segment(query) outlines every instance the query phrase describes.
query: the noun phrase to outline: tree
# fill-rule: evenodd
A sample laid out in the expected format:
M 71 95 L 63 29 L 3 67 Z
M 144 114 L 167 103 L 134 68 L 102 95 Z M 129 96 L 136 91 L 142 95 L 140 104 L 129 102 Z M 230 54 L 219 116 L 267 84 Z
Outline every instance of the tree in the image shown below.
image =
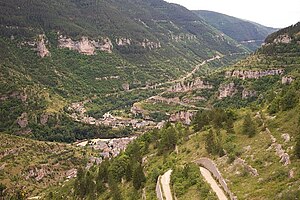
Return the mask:
M 164 128 L 161 132 L 161 138 L 159 144 L 159 154 L 162 154 L 166 152 L 173 151 L 175 149 L 177 142 L 178 138 L 177 137 L 177 133 L 174 127 L 172 125 L 167 128 Z
M 111 195 L 113 200 L 122 200 L 122 196 L 119 188 L 115 179 L 114 175 L 109 172 L 108 178 L 108 182 L 110 190 Z
M 246 135 L 248 135 L 248 137 L 253 137 L 256 133 L 257 129 L 256 131 L 256 127 L 255 124 L 251 118 L 250 114 L 247 114 L 244 119 L 242 126 L 242 133 Z
M 143 171 L 143 168 L 139 162 L 134 168 L 133 171 L 132 179 L 134 188 L 137 190 L 139 190 L 143 185 L 146 181 L 146 179 L 145 175 Z
M 85 177 L 85 173 L 83 169 L 81 168 L 79 168 L 77 173 L 77 177 L 74 184 L 75 194 L 80 197 L 83 198 L 86 194 L 86 190 Z
M 298 97 L 296 92 L 295 89 L 291 88 L 292 89 L 289 89 L 283 97 L 281 101 L 282 110 L 285 111 L 289 110 L 293 108 L 297 105 L 298 101 Z
M 205 141 L 205 147 L 208 153 L 215 155 L 223 156 L 224 155 L 224 151 L 222 146 L 222 142 L 221 135 L 219 130 L 215 133 L 210 129 L 208 134 L 206 134 Z

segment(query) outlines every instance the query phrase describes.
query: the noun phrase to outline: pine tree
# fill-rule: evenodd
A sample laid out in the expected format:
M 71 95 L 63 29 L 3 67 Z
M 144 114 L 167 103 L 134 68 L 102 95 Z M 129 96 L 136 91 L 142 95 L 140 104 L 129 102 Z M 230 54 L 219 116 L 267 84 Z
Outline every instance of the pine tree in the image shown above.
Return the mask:
M 146 179 L 145 175 L 143 171 L 143 166 L 142 168 L 141 164 L 138 164 L 134 167 L 133 172 L 132 179 L 134 188 L 137 190 L 139 190 L 143 185 L 146 181 Z
M 249 137 L 253 137 L 256 133 L 256 128 L 255 124 L 252 120 L 250 114 L 247 114 L 244 119 L 242 126 L 242 133 L 249 136 Z

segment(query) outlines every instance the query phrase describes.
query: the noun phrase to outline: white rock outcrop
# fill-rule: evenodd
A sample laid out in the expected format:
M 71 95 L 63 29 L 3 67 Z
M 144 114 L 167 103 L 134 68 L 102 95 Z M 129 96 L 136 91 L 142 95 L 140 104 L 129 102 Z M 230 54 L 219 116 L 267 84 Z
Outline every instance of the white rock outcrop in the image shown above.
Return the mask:
M 283 78 L 282 76 L 282 84 L 287 85 L 285 84 L 290 84 L 295 80 L 291 77 L 284 76 Z
M 124 46 L 131 45 L 132 44 L 132 40 L 128 38 L 117 38 L 116 40 L 116 44 L 119 46 Z
M 278 44 L 279 43 L 287 44 L 291 43 L 292 39 L 289 35 L 285 34 L 283 35 L 279 35 L 275 40 L 274 38 L 274 43 Z
M 141 43 L 140 41 L 140 46 L 142 46 L 144 48 L 148 48 L 149 50 L 161 48 L 161 44 L 158 40 L 158 42 L 149 41 L 148 39 L 144 39 Z
M 244 89 L 242 92 L 242 99 L 246 99 L 256 96 L 257 92 L 252 90 Z
M 185 82 L 180 82 L 176 84 L 170 88 L 169 87 L 168 92 L 186 92 L 198 89 L 209 89 L 213 88 L 213 86 L 206 83 L 199 78 L 196 78 L 195 81 L 184 83 Z
M 174 114 L 171 115 L 169 121 L 174 122 L 181 122 L 187 125 L 190 125 L 192 120 L 192 118 L 194 114 L 193 112 L 185 111 L 182 111 L 178 112 Z
M 233 77 L 245 80 L 246 79 L 258 79 L 266 76 L 270 76 L 281 75 L 284 73 L 284 69 L 270 69 L 268 70 L 238 70 L 228 71 L 225 73 L 225 77 L 228 78 Z
M 219 87 L 219 94 L 218 99 L 222 99 L 227 97 L 231 97 L 235 95 L 238 91 L 236 88 L 234 83 L 232 82 L 228 84 L 224 84 Z
M 22 114 L 17 120 L 18 125 L 22 128 L 28 127 L 27 126 L 29 122 L 28 121 L 28 114 L 25 112 L 23 113 Z
M 105 52 L 112 53 L 113 46 L 111 40 L 108 38 L 103 38 L 100 40 L 94 41 L 96 40 L 90 40 L 86 37 L 82 37 L 80 41 L 75 41 L 70 38 L 64 37 L 65 36 L 60 36 L 58 40 L 60 49 L 61 48 L 67 48 L 71 50 L 77 51 L 82 54 L 87 55 L 94 55 L 96 54 L 96 50 L 104 51 Z
M 49 56 L 50 56 L 50 52 L 47 48 L 45 42 L 46 44 L 45 39 L 45 35 L 43 34 L 39 35 L 38 38 L 37 43 L 36 41 L 37 46 L 36 50 L 39 57 L 40 56 L 42 58 Z

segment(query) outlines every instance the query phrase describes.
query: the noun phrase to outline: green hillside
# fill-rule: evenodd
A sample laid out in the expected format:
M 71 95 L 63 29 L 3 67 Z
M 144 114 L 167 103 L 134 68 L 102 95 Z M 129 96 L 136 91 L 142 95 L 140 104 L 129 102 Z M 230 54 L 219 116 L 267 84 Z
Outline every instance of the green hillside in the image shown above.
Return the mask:
M 91 150 L 87 151 L 79 148 L 64 144 L 47 142 L 41 142 L 9 135 L 4 133 L 0 133 L 1 144 L 0 145 L 0 178 L 1 198 L 8 199 L 23 199 L 29 196 L 39 195 L 50 186 L 57 185 L 62 182 L 68 180 L 68 177 L 71 171 L 80 167 L 85 167 L 88 162 L 90 157 L 94 155 Z
M 244 20 L 223 14 L 211 11 L 200 10 L 193 12 L 198 15 L 198 16 L 209 24 L 240 43 L 245 46 L 255 51 L 264 41 L 266 37 L 270 34 L 274 32 L 278 29 L 268 27 L 249 21 Z
M 300 40 L 299 23 L 273 33 L 274 29 L 220 14 L 206 11 L 190 11 L 183 7 L 160 0 L 53 0 L 47 1 L 14 0 L 0 3 L 0 199 L 88 199 L 122 200 L 157 199 L 158 191 L 163 185 L 161 176 L 173 169 L 169 185 L 173 198 L 178 200 L 195 199 L 218 199 L 215 190 L 207 182 L 207 177 L 203 175 L 203 168 L 221 174 L 229 189 L 223 188 L 228 196 L 235 196 L 239 199 L 295 199 L 299 198 L 300 158 L 300 79 Z M 265 38 L 264 45 L 249 56 L 250 51 L 259 47 Z M 201 159 L 209 160 L 210 169 Z M 254 43 L 244 43 L 253 39 Z
M 232 54 L 243 56 L 249 50 L 239 46 L 237 42 L 208 25 L 196 15 L 183 7 L 158 0 L 144 1 L 138 0 L 118 1 L 111 1 L 93 0 L 89 1 L 73 0 L 62 1 L 58 0 L 33 2 L 25 0 L 0 2 L 0 69 L 1 125 L 1 130 L 34 138 L 59 141 L 72 141 L 82 138 L 75 134 L 70 124 L 65 125 L 66 115 L 64 111 L 71 103 L 91 99 L 98 103 L 93 103 L 91 113 L 101 116 L 106 112 L 118 109 L 128 109 L 135 102 L 152 95 L 153 91 L 141 91 L 142 95 L 139 95 L 139 88 L 150 86 L 175 79 L 186 74 L 204 60 L 217 56 L 228 56 L 226 63 L 230 62 Z M 39 123 L 39 118 L 44 114 L 51 116 L 52 122 L 47 129 Z M 58 134 L 51 125 L 56 123 L 57 127 L 69 127 L 66 135 Z M 21 128 L 16 122 L 21 118 L 23 113 L 28 124 Z M 132 92 L 126 90 L 137 90 Z
M 206 75 L 199 73 L 205 78 L 206 84 L 210 83 L 214 87 L 199 88 L 199 83 L 191 78 L 184 83 L 186 87 L 182 89 L 178 86 L 176 92 L 169 91 L 162 94 L 165 99 L 177 98 L 191 108 L 198 105 L 183 100 L 188 98 L 199 99 L 200 95 L 206 99 L 201 105 L 209 109 L 200 109 L 194 116 L 191 124 L 187 125 L 166 123 L 162 129 L 149 131 L 130 144 L 126 151 L 109 162 L 104 163 L 92 170 L 83 172 L 81 176 L 57 191 L 57 187 L 51 188 L 48 193 L 59 199 L 62 194 L 68 199 L 80 198 L 101 199 L 156 199 L 157 191 L 156 186 L 160 176 L 169 170 L 173 170 L 170 184 L 173 197 L 179 199 L 197 199 L 201 198 L 216 199 L 215 194 L 203 179 L 195 162 L 201 158 L 211 158 L 225 179 L 229 189 L 238 199 L 297 199 L 299 195 L 300 140 L 299 129 L 300 125 L 299 106 L 300 92 L 299 83 L 299 63 L 298 37 L 299 33 L 297 24 L 273 34 L 273 39 L 254 54 L 228 67 L 213 71 Z M 144 109 L 169 112 L 175 109 L 188 109 L 178 105 L 178 101 L 171 103 L 162 103 L 147 100 L 140 102 Z M 90 187 L 80 187 L 89 180 Z M 270 52 L 269 45 L 273 45 L 274 51 Z M 197 88 L 186 88 L 191 85 Z M 227 93 L 221 95 L 222 91 Z

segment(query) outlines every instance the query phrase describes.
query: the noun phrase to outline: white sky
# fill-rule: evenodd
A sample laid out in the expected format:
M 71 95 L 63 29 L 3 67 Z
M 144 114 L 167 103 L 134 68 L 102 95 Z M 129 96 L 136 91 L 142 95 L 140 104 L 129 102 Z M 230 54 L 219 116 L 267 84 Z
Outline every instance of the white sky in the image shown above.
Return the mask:
M 168 2 L 176 3 L 182 5 L 191 10 L 207 10 L 219 12 L 225 14 L 259 23 L 263 25 L 277 28 L 281 28 L 289 26 L 296 23 L 300 21 L 300 0 L 237 0 L 165 0 Z

